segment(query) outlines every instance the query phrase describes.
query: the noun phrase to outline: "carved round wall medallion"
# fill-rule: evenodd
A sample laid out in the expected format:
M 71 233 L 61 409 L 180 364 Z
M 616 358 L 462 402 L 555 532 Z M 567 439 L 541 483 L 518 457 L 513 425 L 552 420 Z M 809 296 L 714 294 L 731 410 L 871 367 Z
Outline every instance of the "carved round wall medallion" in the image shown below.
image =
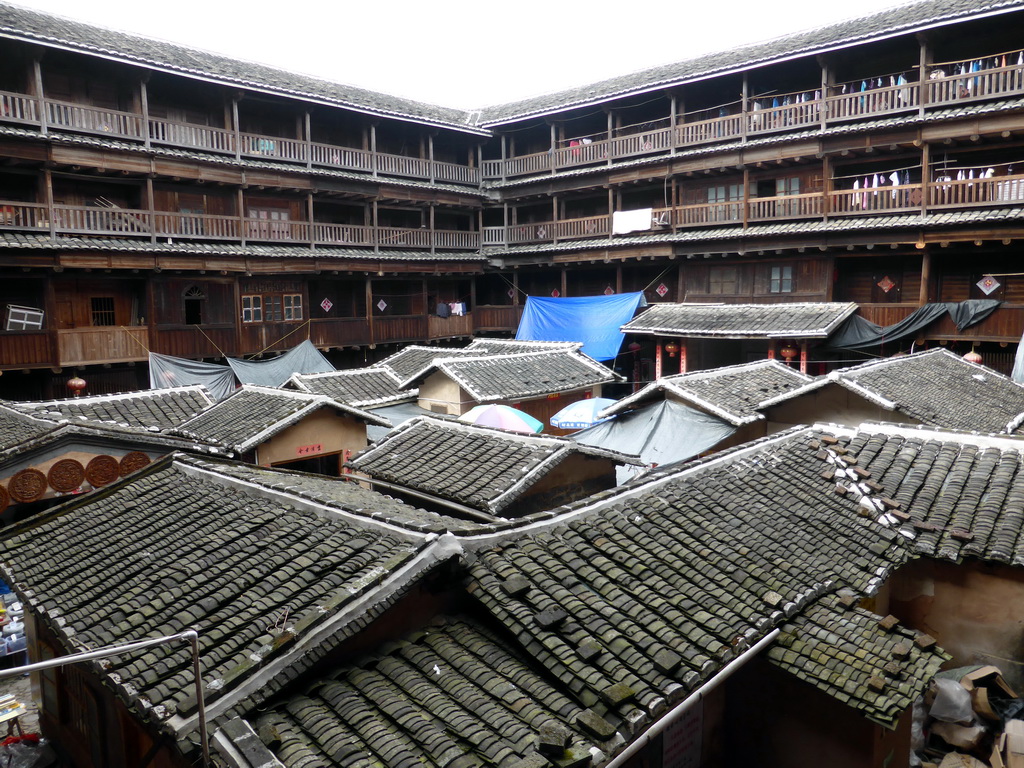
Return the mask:
M 50 487 L 59 492 L 70 492 L 80 487 L 85 479 L 85 469 L 79 461 L 72 459 L 62 459 L 52 465 L 47 475 Z
M 133 451 L 125 455 L 121 460 L 119 466 L 121 476 L 125 476 L 129 474 L 145 467 L 150 463 L 150 459 L 145 453 L 138 451 Z
M 100 455 L 91 459 L 86 467 L 85 472 L 86 478 L 91 485 L 97 488 L 110 484 L 118 478 L 119 474 L 119 463 L 114 457 L 107 455 Z
M 32 502 L 40 498 L 46 491 L 48 486 L 46 475 L 34 468 L 22 469 L 11 478 L 8 489 L 11 496 L 15 501 L 22 503 Z

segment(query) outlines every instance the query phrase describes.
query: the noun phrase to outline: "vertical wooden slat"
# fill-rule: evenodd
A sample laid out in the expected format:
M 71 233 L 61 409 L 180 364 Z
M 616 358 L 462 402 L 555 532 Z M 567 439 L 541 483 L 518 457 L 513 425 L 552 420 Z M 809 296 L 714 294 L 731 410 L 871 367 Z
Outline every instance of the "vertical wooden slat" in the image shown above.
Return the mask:
M 146 76 L 140 80 L 140 105 L 142 117 L 142 134 L 144 142 L 144 146 L 148 148 L 151 144 L 151 135 L 149 119 L 148 89 Z
M 48 118 L 46 109 L 40 57 L 37 55 L 33 57 L 33 65 L 34 85 L 36 93 L 38 113 L 41 133 L 44 135 L 48 133 Z

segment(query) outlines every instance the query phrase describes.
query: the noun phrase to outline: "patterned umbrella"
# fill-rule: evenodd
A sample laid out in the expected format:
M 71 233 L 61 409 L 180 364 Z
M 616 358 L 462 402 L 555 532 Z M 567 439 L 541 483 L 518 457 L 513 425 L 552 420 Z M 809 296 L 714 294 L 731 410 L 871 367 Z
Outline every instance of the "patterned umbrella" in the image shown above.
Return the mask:
M 544 427 L 543 423 L 526 413 L 506 405 L 489 404 L 476 406 L 460 416 L 459 420 L 469 423 L 525 433 L 540 433 Z
M 565 407 L 551 417 L 550 424 L 557 428 L 569 430 L 587 428 L 608 418 L 599 418 L 597 414 L 616 402 L 615 400 L 607 398 L 591 398 L 575 402 Z

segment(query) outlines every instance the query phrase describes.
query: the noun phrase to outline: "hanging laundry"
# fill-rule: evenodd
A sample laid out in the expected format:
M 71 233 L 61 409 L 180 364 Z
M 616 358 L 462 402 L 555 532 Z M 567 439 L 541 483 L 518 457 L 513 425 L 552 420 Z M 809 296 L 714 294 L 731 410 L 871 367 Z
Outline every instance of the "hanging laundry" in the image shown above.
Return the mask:
M 896 199 L 898 193 L 895 187 L 899 185 L 900 179 L 898 170 L 891 173 L 889 179 L 894 188 L 891 192 L 891 197 L 894 201 Z

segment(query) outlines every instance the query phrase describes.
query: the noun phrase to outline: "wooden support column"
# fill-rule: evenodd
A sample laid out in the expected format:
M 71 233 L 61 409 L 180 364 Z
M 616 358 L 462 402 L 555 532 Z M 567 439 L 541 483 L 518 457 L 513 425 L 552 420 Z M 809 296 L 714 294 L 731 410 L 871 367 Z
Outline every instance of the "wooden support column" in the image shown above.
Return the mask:
M 929 302 L 930 287 L 932 267 L 932 260 L 930 251 L 926 248 L 922 251 L 921 270 L 921 277 L 918 300 L 919 307 Z
M 831 195 L 833 188 L 832 168 L 831 159 L 828 154 L 823 154 L 822 161 L 822 211 L 824 221 L 828 221 L 828 218 L 831 211 Z
M 924 142 L 921 148 L 921 190 L 922 194 L 921 205 L 921 213 L 923 217 L 927 213 L 930 200 L 931 184 L 931 176 L 930 143 Z
M 657 338 L 655 349 L 655 366 L 654 379 L 656 381 L 662 378 L 663 364 L 663 346 L 660 338 Z
M 151 141 L 149 121 L 149 112 L 148 95 L 147 78 L 143 77 L 140 81 L 140 106 L 142 118 L 142 134 L 144 141 L 144 147 L 151 147 Z
M 767 359 L 772 360 L 776 360 L 776 339 L 769 339 L 768 344 Z
M 554 122 L 549 124 L 550 130 L 550 144 L 549 149 L 550 171 L 553 175 L 556 171 L 557 139 L 557 128 Z
M 430 237 L 430 251 L 432 254 L 436 252 L 436 241 L 435 218 L 435 206 L 432 204 L 428 206 L 429 223 L 428 221 Z
M 239 232 L 241 240 L 241 245 L 246 245 L 246 231 L 245 208 L 243 190 L 241 186 L 237 191 L 236 198 L 236 202 L 238 210 L 239 224 Z M 243 186 L 244 184 L 244 172 L 243 174 Z
M 314 205 L 313 194 L 311 191 L 307 193 L 307 228 L 309 235 L 309 245 L 311 250 L 315 249 L 316 245 L 316 233 L 314 219 Z
M 154 201 L 155 200 L 152 176 L 147 176 L 145 187 L 145 208 L 148 210 L 151 223 L 151 230 L 150 239 L 151 243 L 156 243 L 156 237 L 157 227 Z
M 552 220 L 551 231 L 549 235 L 552 242 L 558 242 L 558 233 L 560 217 L 559 212 L 559 198 L 557 193 L 553 194 L 551 199 L 552 207 L 552 211 L 551 222 Z
M 679 349 L 680 363 L 679 374 L 686 373 L 688 368 L 687 347 L 687 341 L 681 337 L 678 342 Z
M 567 286 L 567 271 L 564 267 L 561 270 L 561 296 L 565 297 L 568 295 Z
M 304 130 L 306 142 L 306 163 L 308 169 L 312 167 L 313 152 L 311 126 L 311 112 L 307 109 L 304 113 Z
M 508 155 L 507 138 L 505 134 L 502 134 L 500 143 L 501 153 L 501 178 L 503 181 L 507 179 L 507 171 Z
M 749 84 L 748 81 L 748 73 L 744 71 L 742 79 L 741 102 L 741 122 L 742 140 L 746 142 L 749 128 L 748 99 Z
M 820 126 L 823 131 L 828 123 L 828 103 L 827 99 L 831 85 L 831 72 L 826 60 L 823 56 L 818 58 L 821 68 L 821 85 L 820 90 L 821 98 L 819 108 Z
M 379 246 L 380 240 L 378 218 L 378 203 L 375 198 L 371 203 L 371 218 L 372 236 L 375 253 L 379 253 Z
M 616 211 L 615 202 L 615 193 L 613 188 L 609 185 L 607 189 L 608 230 L 608 236 L 610 240 L 612 237 L 612 230 L 614 218 L 614 212 Z
M 434 134 L 430 133 L 427 137 L 428 160 L 429 166 L 430 178 L 429 176 L 430 183 L 434 183 L 436 179 L 436 172 L 434 158 L 434 147 L 433 138 Z
M 742 226 L 744 230 L 748 227 L 750 196 L 750 178 L 749 167 L 744 166 L 743 175 L 742 211 Z
M 612 146 L 612 142 L 614 131 L 614 121 L 615 119 L 614 110 L 608 109 L 606 112 L 606 139 L 607 143 L 606 148 L 606 164 L 611 166 L 613 157 Z
M 506 247 L 509 243 L 509 229 L 511 224 L 509 217 L 509 207 L 507 202 L 503 202 L 503 234 L 502 241 Z
M 241 142 L 239 112 L 239 95 L 234 95 L 231 102 L 232 110 L 232 125 L 234 133 L 235 153 L 236 160 L 241 158 Z
M 799 369 L 801 373 L 805 374 L 807 373 L 808 355 L 808 344 L 805 340 L 800 343 L 800 358 Z
M 513 297 L 513 306 L 519 306 L 520 301 L 519 300 L 520 295 L 519 284 L 518 271 L 513 271 L 512 277 Z
M 37 55 L 33 57 L 33 73 L 35 94 L 37 102 L 38 118 L 40 122 L 40 129 L 42 134 L 48 134 L 48 119 L 45 102 L 43 82 L 40 57 Z
M 372 278 L 368 275 L 365 280 L 365 304 L 366 318 L 368 329 L 368 335 L 370 342 L 370 347 L 375 349 L 376 341 L 374 334 L 373 296 L 372 285 Z
M 54 209 L 52 171 L 48 167 L 44 169 L 44 190 L 47 209 L 47 217 L 49 225 L 49 230 L 51 238 L 55 236 L 56 219 Z
M 670 155 L 676 154 L 677 143 L 676 140 L 677 116 L 677 98 L 675 92 L 669 93 L 670 107 Z
M 919 117 L 923 118 L 929 99 L 929 90 L 928 86 L 932 52 L 927 40 L 926 34 L 918 33 L 917 38 L 920 46 L 919 57 L 918 95 L 919 106 L 918 111 Z
M 372 174 L 375 178 L 378 174 L 378 159 L 376 133 L 376 123 L 371 123 L 369 127 L 370 133 L 370 148 L 372 163 Z
M 616 294 L 623 294 L 623 272 L 621 263 L 616 266 L 615 283 L 615 288 Z

